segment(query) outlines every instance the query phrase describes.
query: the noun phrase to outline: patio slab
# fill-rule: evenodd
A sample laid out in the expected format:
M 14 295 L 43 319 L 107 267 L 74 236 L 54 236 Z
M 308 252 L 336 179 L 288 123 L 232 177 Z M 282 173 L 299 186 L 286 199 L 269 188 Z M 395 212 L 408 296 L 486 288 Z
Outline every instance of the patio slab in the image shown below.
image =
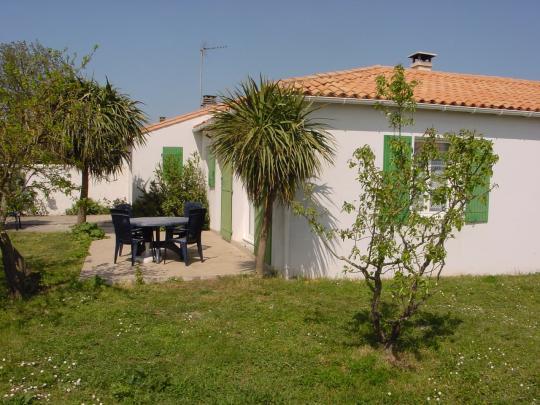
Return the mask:
M 144 281 L 150 283 L 166 281 L 172 279 L 189 280 L 215 278 L 221 276 L 249 274 L 253 273 L 255 266 L 254 256 L 248 250 L 223 240 L 219 234 L 213 231 L 204 231 L 202 235 L 204 262 L 201 262 L 198 256 L 196 245 L 189 245 L 190 264 L 186 266 L 174 252 L 168 251 L 166 264 L 160 263 L 143 263 L 131 266 L 129 246 L 124 246 L 123 255 L 117 259 L 117 264 L 113 264 L 114 248 L 114 234 L 107 234 L 108 238 L 92 242 L 89 253 L 83 265 L 80 278 L 85 279 L 97 276 L 112 284 L 128 284 L 136 282 L 138 269 Z

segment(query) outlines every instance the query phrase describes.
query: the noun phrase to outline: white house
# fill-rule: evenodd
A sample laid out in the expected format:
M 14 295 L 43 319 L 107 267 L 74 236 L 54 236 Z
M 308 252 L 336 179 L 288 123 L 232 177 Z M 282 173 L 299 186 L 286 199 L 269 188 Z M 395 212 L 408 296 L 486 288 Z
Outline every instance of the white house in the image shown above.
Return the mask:
M 448 258 L 445 274 L 472 274 L 532 272 L 540 271 L 540 215 L 537 210 L 540 205 L 540 107 L 540 82 L 496 77 L 432 71 L 432 53 L 412 54 L 413 64 L 406 72 L 407 78 L 419 81 L 414 94 L 418 103 L 414 126 L 406 130 L 413 141 L 422 136 L 426 128 L 435 127 L 439 132 L 474 129 L 493 141 L 495 150 L 500 159 L 495 167 L 492 181 L 499 186 L 489 194 L 489 203 L 476 223 L 466 225 L 454 240 L 448 243 Z M 306 97 L 322 107 L 316 113 L 318 117 L 326 119 L 337 142 L 337 153 L 334 166 L 327 166 L 317 183 L 324 189 L 325 204 L 335 225 L 347 226 L 352 219 L 340 211 L 343 201 L 354 199 L 358 191 L 353 171 L 347 168 L 347 162 L 355 148 L 368 143 L 376 154 L 378 162 L 382 167 L 384 151 L 384 136 L 391 133 L 386 118 L 372 107 L 375 103 L 375 78 L 381 74 L 390 75 L 393 67 L 374 66 L 287 79 L 305 93 Z M 232 178 L 232 173 L 223 173 L 220 166 L 207 153 L 211 139 L 205 128 L 211 117 L 211 108 L 204 109 L 162 121 L 149 127 L 149 134 L 147 146 L 134 151 L 132 164 L 127 173 L 130 191 L 127 200 L 136 198 L 136 185 L 150 178 L 163 153 L 181 153 L 184 160 L 193 152 L 198 152 L 202 159 L 203 167 L 210 176 L 208 192 L 210 206 L 211 228 L 221 233 L 227 239 L 252 247 L 254 231 L 254 211 L 239 180 Z M 342 275 L 342 264 L 329 255 L 317 238 L 312 235 L 306 221 L 280 206 L 275 206 L 272 228 L 271 266 L 287 275 L 338 277 Z M 337 245 L 337 250 L 345 254 L 350 251 L 350 245 Z

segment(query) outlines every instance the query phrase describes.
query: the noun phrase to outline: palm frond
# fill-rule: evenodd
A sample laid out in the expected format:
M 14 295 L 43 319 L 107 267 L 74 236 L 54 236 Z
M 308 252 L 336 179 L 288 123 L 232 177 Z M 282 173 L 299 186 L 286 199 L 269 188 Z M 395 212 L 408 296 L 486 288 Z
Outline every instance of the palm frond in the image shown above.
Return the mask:
M 287 205 L 294 199 L 294 194 L 301 183 L 321 173 L 323 162 L 332 163 L 335 151 L 333 137 L 327 132 L 325 124 L 312 118 L 313 106 L 305 100 L 304 96 L 296 90 L 281 83 L 267 80 L 261 77 L 258 84 L 253 78 L 249 78 L 236 89 L 222 97 L 224 108 L 214 111 L 213 123 L 208 127 L 212 135 L 212 151 L 222 164 L 230 165 L 236 175 L 243 181 L 250 199 L 258 206 L 269 195 Z
M 87 167 L 92 175 L 100 177 L 114 174 L 120 171 L 124 162 L 129 162 L 131 155 L 131 148 L 144 145 L 146 133 L 143 126 L 147 121 L 144 113 L 140 108 L 140 103 L 121 93 L 107 80 L 106 84 L 102 86 L 93 80 L 79 79 L 73 91 L 77 93 L 76 100 L 70 109 L 70 114 L 64 118 L 64 127 L 67 133 L 69 141 L 65 147 L 65 157 L 67 162 L 79 168 Z

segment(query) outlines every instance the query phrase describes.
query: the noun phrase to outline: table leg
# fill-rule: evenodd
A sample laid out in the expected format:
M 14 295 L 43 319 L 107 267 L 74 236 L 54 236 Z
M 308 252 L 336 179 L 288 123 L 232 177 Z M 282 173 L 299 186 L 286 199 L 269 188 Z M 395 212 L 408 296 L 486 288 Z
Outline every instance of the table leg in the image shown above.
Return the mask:
M 154 259 L 152 253 L 152 248 L 153 248 L 152 244 L 149 240 L 153 239 L 152 238 L 152 230 L 148 233 L 147 229 L 143 230 L 145 242 L 144 243 L 144 252 L 137 252 L 137 256 L 136 258 L 137 262 L 144 263 L 152 262 Z
M 183 254 L 180 248 L 172 242 L 168 242 L 172 236 L 172 229 L 166 228 L 166 234 L 165 241 L 160 241 L 160 230 L 158 227 L 156 230 L 155 242 L 156 250 L 156 257 L 157 263 L 160 263 L 162 259 L 161 254 L 161 248 L 170 250 L 174 252 L 184 261 Z
M 155 236 L 156 256 L 156 262 L 159 263 L 161 262 L 161 251 L 160 232 L 160 227 L 157 227 L 155 230 Z

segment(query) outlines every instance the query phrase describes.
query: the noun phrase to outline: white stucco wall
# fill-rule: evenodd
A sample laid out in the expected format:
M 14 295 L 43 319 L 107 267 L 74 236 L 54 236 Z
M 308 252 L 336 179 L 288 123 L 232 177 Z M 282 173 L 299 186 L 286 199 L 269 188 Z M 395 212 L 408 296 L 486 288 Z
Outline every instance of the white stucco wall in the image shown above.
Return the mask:
M 130 185 L 130 171 L 128 165 L 124 165 L 122 172 L 104 179 L 90 178 L 89 189 L 89 197 L 96 201 L 105 202 L 105 200 L 111 202 L 116 199 L 121 199 L 128 200 Z M 48 215 L 64 215 L 66 209 L 70 208 L 79 197 L 79 190 L 74 190 L 69 196 L 60 192 L 52 193 L 47 199 L 43 198 L 44 205 Z M 75 186 L 79 187 L 81 183 L 81 175 L 74 168 L 66 171 Z
M 145 146 L 133 151 L 132 176 L 132 199 L 135 200 L 139 194 L 138 187 L 153 178 L 155 167 L 162 159 L 162 148 L 168 146 L 182 146 L 184 163 L 193 152 L 197 152 L 201 158 L 201 167 L 208 179 L 208 168 L 207 163 L 208 149 L 211 139 L 202 131 L 193 132 L 193 128 L 210 118 L 209 114 L 150 132 Z M 249 214 L 247 196 L 240 181 L 235 178 L 233 184 L 232 240 L 242 243 L 245 242 L 247 218 Z M 209 203 L 210 228 L 219 232 L 221 227 L 221 170 L 219 162 L 216 162 L 215 185 L 214 189 L 207 186 L 207 192 Z
M 445 274 L 483 274 L 529 272 L 540 271 L 540 245 L 537 233 L 540 228 L 540 215 L 536 214 L 540 200 L 540 184 L 537 180 L 540 169 L 540 120 L 531 118 L 418 110 L 415 115 L 416 125 L 405 134 L 421 135 L 426 128 L 433 126 L 441 132 L 458 130 L 462 128 L 475 129 L 494 141 L 494 148 L 500 159 L 494 169 L 493 181 L 500 186 L 490 193 L 489 219 L 488 224 L 466 225 L 457 238 L 448 242 L 448 258 Z M 331 216 L 325 219 L 341 227 L 351 223 L 352 217 L 340 212 L 343 201 L 355 199 L 358 190 L 353 171 L 347 168 L 347 162 L 355 148 L 365 144 L 370 145 L 377 157 L 377 164 L 382 166 L 383 148 L 383 135 L 391 133 L 382 114 L 369 107 L 346 105 L 328 105 L 317 112 L 319 116 L 328 118 L 338 145 L 335 166 L 326 167 L 318 183 L 321 188 L 322 203 L 330 210 Z M 286 271 L 290 275 L 339 277 L 343 275 L 342 265 L 329 255 L 318 239 L 311 234 L 305 220 L 277 208 L 273 225 L 274 240 L 272 262 Z M 342 254 L 350 252 L 350 245 L 341 243 L 336 245 L 337 251 Z
M 137 187 L 142 187 L 146 181 L 154 178 L 154 172 L 158 163 L 162 162 L 162 153 L 163 147 L 173 147 L 178 146 L 183 147 L 183 158 L 184 162 L 188 159 L 193 152 L 197 152 L 202 157 L 203 141 L 202 136 L 193 134 L 193 127 L 208 119 L 210 115 L 205 115 L 149 132 L 145 146 L 135 149 L 132 156 L 132 175 L 131 198 L 133 202 L 140 194 Z

